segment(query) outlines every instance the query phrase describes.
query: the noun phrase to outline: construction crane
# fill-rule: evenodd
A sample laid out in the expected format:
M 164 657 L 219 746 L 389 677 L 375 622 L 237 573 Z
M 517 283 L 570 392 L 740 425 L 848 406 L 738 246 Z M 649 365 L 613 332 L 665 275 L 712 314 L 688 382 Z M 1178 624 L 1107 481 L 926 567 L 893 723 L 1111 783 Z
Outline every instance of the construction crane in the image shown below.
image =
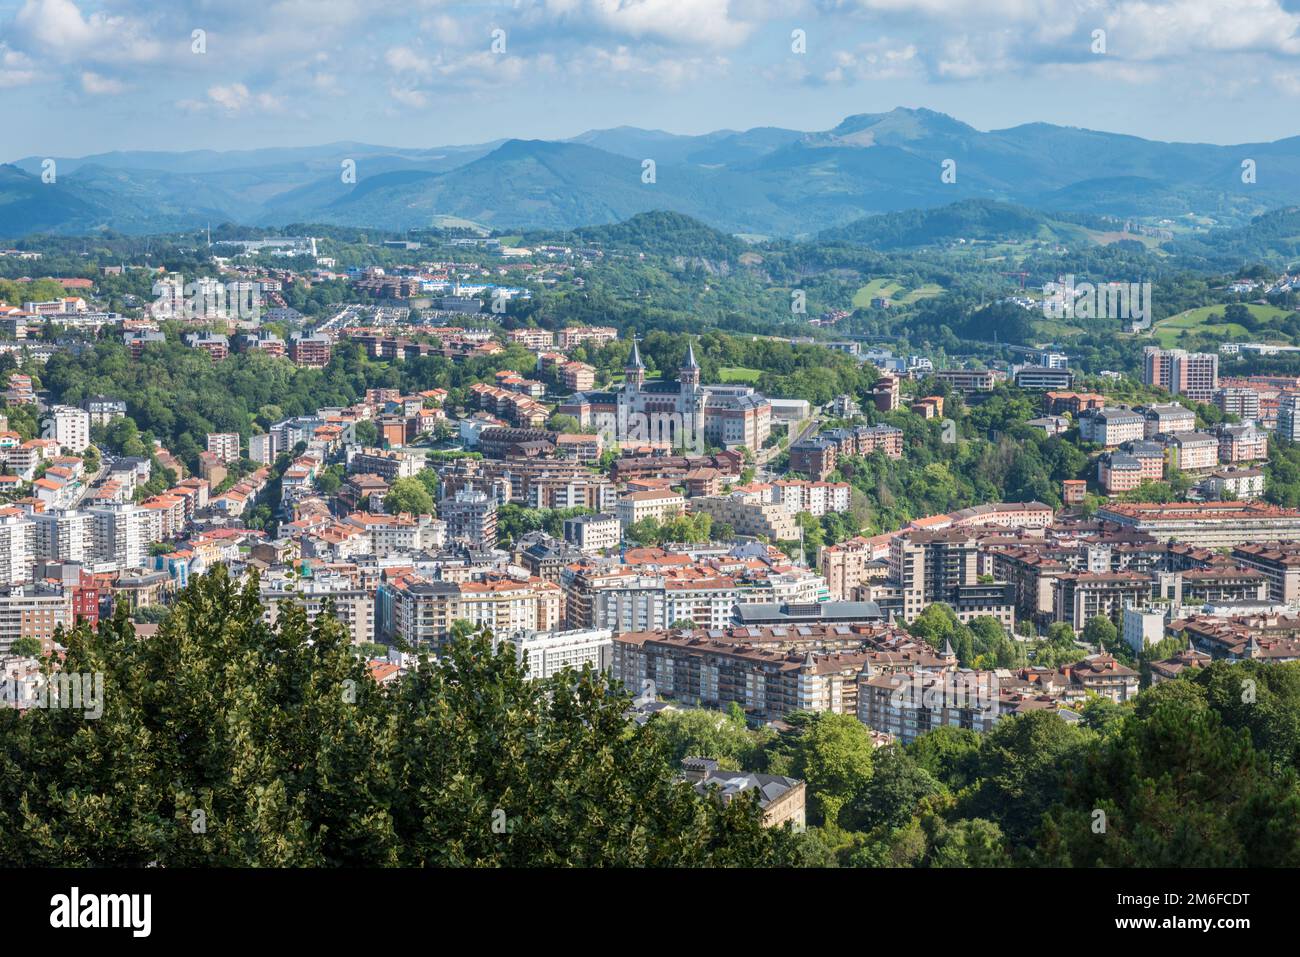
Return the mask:
M 1005 271 L 1000 273 L 1000 275 L 1007 276 L 1014 276 L 1019 278 L 1019 283 L 1022 290 L 1026 288 L 1026 280 L 1029 275 L 1030 274 L 1026 271 L 1011 272 Z

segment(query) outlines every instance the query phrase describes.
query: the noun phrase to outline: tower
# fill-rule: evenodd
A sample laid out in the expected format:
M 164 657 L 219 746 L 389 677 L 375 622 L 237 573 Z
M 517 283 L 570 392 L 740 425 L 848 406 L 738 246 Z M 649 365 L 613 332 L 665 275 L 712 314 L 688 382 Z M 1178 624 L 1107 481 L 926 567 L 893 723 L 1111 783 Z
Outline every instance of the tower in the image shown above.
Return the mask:
M 634 390 L 639 390 L 644 384 L 646 371 L 639 352 L 638 340 L 634 337 L 632 343 L 632 351 L 625 369 L 625 382 L 628 387 Z
M 698 388 L 700 381 L 700 368 L 696 360 L 693 348 L 693 343 L 688 343 L 687 355 L 679 374 L 679 381 L 683 387 L 688 387 L 692 390 Z
M 683 416 L 683 435 L 677 443 L 683 445 L 693 445 L 697 452 L 704 452 L 705 414 L 705 404 L 706 394 L 701 385 L 701 371 L 694 354 L 693 343 L 688 343 L 687 354 L 678 376 L 680 394 L 679 409 Z

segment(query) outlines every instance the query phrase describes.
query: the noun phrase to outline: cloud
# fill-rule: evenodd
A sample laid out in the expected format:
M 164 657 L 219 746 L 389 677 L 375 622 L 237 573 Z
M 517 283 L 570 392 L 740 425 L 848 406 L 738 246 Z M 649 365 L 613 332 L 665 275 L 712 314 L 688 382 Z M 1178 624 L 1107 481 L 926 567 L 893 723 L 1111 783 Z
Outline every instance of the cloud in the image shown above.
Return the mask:
M 385 52 L 385 61 L 392 71 L 399 74 L 412 74 L 419 77 L 430 77 L 433 72 L 433 64 L 430 58 L 418 53 L 409 47 L 400 46 L 391 48 Z
M 918 53 L 918 47 L 911 43 L 900 43 L 883 38 L 863 44 L 854 49 L 834 52 L 831 57 L 832 68 L 820 75 L 819 82 L 834 85 L 874 80 L 898 79 L 916 76 L 924 72 Z
M 43 59 L 72 60 L 103 62 L 144 62 L 159 58 L 162 46 L 150 37 L 141 23 L 126 17 L 95 13 L 86 18 L 73 0 L 26 0 L 14 19 L 14 32 L 20 46 L 29 53 L 39 52 Z
M 81 76 L 81 84 L 84 91 L 92 95 L 109 95 L 121 93 L 125 90 L 125 85 L 120 81 L 89 71 L 84 71 Z
M 746 5 L 733 4 L 728 0 L 550 0 L 544 5 L 546 19 L 585 33 L 601 32 L 626 39 L 659 41 L 674 45 L 720 48 L 734 48 L 744 43 L 756 29 L 756 22 L 741 18 L 736 12 Z M 767 9 L 760 7 L 747 7 L 751 14 L 766 15 Z
M 16 87 L 27 85 L 36 81 L 37 73 L 30 58 L 18 51 L 11 50 L 4 44 L 0 42 L 0 88 Z
M 201 100 L 187 99 L 179 101 L 178 106 L 191 112 L 202 112 L 212 110 L 220 111 L 232 115 L 247 112 L 280 112 L 284 106 L 277 97 L 267 92 L 252 93 L 244 83 L 236 82 L 224 85 L 214 85 L 208 88 L 205 99 Z
M 1278 0 L 1173 0 L 1166 2 L 1133 1 L 1120 3 L 1107 16 L 1108 46 L 1128 58 L 1143 60 L 1179 57 L 1201 52 L 1217 53 L 1251 51 L 1290 56 L 1300 52 L 1300 15 L 1283 9 Z

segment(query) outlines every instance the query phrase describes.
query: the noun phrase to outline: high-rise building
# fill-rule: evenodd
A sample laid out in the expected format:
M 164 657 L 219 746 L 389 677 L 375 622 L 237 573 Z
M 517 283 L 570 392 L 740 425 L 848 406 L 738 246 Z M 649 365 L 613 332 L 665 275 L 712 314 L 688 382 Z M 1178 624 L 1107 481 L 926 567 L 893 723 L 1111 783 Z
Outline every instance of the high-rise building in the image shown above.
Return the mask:
M 487 493 L 464 487 L 439 505 L 439 515 L 446 523 L 446 536 L 449 541 L 463 541 L 477 547 L 491 548 L 496 546 L 497 504 L 495 498 Z
M 147 543 L 142 512 L 136 505 L 127 504 L 91 508 L 91 561 L 98 567 L 118 569 L 143 567 Z
M 81 454 L 90 443 L 90 414 L 85 410 L 71 406 L 59 405 L 51 409 L 52 434 L 44 435 L 43 438 L 52 438 L 59 443 L 60 447 L 66 449 L 75 454 Z
M 1144 356 L 1144 373 L 1143 380 L 1146 385 L 1163 388 L 1174 394 L 1185 395 L 1195 401 L 1210 402 L 1218 389 L 1218 355 L 1210 353 L 1189 353 L 1184 350 L 1167 350 L 1152 346 L 1146 348 Z
M 91 517 L 85 512 L 73 510 L 60 510 L 33 514 L 31 518 L 34 528 L 34 557 L 39 560 L 69 562 L 85 562 L 93 542 Z
M 206 439 L 207 451 L 214 454 L 223 462 L 237 462 L 240 457 L 240 436 L 238 432 L 224 433 L 208 433 Z
M 31 581 L 34 556 L 35 529 L 32 521 L 24 515 L 11 515 L 0 516 L 0 584 L 16 584 Z
M 1280 437 L 1293 441 L 1300 441 L 1300 393 L 1285 393 L 1280 397 L 1279 404 L 1276 434 Z

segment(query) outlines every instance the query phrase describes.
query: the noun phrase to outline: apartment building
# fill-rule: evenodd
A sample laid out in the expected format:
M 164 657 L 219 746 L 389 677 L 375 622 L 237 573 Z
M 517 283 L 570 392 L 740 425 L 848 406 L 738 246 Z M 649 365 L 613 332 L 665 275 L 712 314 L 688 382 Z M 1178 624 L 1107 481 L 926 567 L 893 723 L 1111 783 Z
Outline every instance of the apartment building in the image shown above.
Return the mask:
M 376 639 L 374 597 L 369 589 L 357 587 L 351 579 L 345 576 L 315 576 L 293 582 L 293 588 L 289 590 L 287 579 L 272 578 L 259 582 L 260 600 L 263 606 L 263 620 L 273 626 L 286 605 L 302 606 L 308 621 L 313 622 L 330 607 L 333 614 L 345 627 L 353 644 L 373 643 Z
M 331 341 L 326 335 L 292 335 L 288 345 L 288 356 L 296 365 L 312 368 L 324 368 L 329 364 L 331 353 Z
M 446 540 L 451 541 L 463 541 L 475 547 L 494 547 L 497 540 L 497 501 L 491 494 L 471 488 L 462 488 L 438 505 L 439 514 L 446 524 Z
M 847 512 L 851 502 L 851 486 L 845 482 L 834 483 L 791 480 L 779 480 L 771 484 L 772 500 L 777 502 L 793 513 L 807 512 L 814 517 L 820 517 L 828 512 Z
M 1195 412 L 1177 403 L 1157 404 L 1139 409 L 1144 418 L 1144 438 L 1150 440 L 1160 435 L 1195 431 L 1196 422 Z
M 1257 570 L 1264 575 L 1267 582 L 1267 597 L 1271 602 L 1292 605 L 1300 602 L 1300 541 L 1267 542 L 1248 542 L 1238 545 L 1232 549 L 1230 557 L 1237 565 Z
M 847 599 L 853 597 L 858 586 L 886 578 L 889 573 L 888 556 L 890 535 L 874 539 L 859 537 L 821 548 L 818 560 L 819 569 L 827 584 L 829 595 L 835 599 Z
M 1214 430 L 1219 442 L 1218 456 L 1221 463 L 1232 464 L 1261 460 L 1267 457 L 1268 438 L 1266 433 L 1253 424 L 1237 425 L 1222 424 Z
M 32 566 L 37 557 L 36 546 L 36 526 L 30 518 L 14 509 L 5 509 L 0 516 L 0 585 L 12 585 L 32 581 Z
M 605 513 L 599 513 L 566 519 L 563 526 L 563 538 L 584 552 L 595 554 L 602 551 L 616 549 L 621 542 L 622 526 L 617 516 Z
M 421 457 L 397 450 L 364 449 L 350 449 L 347 461 L 347 470 L 349 474 L 375 474 L 390 483 L 399 478 L 412 477 L 421 469 Z M 292 444 L 284 446 L 291 448 Z
M 1211 402 L 1218 390 L 1218 355 L 1209 353 L 1189 353 L 1184 350 L 1166 350 L 1155 347 L 1147 347 L 1144 356 L 1144 384 L 1165 389 L 1176 395 L 1183 395 L 1197 402 Z
M 1170 468 L 1187 472 L 1198 472 L 1215 468 L 1219 462 L 1219 440 L 1213 435 L 1197 432 L 1185 432 L 1166 436 L 1165 445 L 1167 461 Z
M 1259 499 L 1263 495 L 1266 483 L 1265 471 L 1258 468 L 1232 468 L 1212 471 L 1198 486 L 1209 499 L 1245 501 Z
M 81 455 L 90 444 L 90 431 L 91 421 L 89 412 L 73 406 L 57 405 L 50 410 L 49 416 L 53 426 L 53 434 L 44 436 L 55 440 L 60 448 L 65 449 L 74 454 Z
M 91 559 L 96 570 L 118 570 L 143 567 L 148 543 L 145 531 L 144 512 L 132 503 L 92 507 L 88 509 L 91 525 Z
M 455 621 L 467 621 L 477 628 L 485 627 L 498 637 L 527 631 L 550 632 L 559 629 L 563 614 L 563 593 L 557 585 L 534 577 L 520 578 L 493 576 L 458 583 L 400 576 L 380 583 L 375 599 L 381 639 L 389 642 L 399 636 L 411 643 L 441 651 Z
M 959 369 L 955 370 L 939 370 L 932 373 L 935 379 L 946 384 L 953 389 L 964 392 L 986 392 L 992 390 L 1000 378 L 1005 378 L 1001 374 L 993 370 L 974 370 Z
M 93 545 L 92 517 L 84 511 L 58 510 L 59 511 L 33 513 L 30 517 L 34 532 L 33 545 L 33 558 L 37 560 L 86 563 L 90 559 Z
M 44 643 L 52 642 L 57 628 L 70 629 L 76 624 L 72 590 L 56 585 L 38 583 L 0 586 L 0 657 L 6 655 L 14 643 L 22 638 L 34 638 Z
M 1254 389 L 1242 387 L 1223 387 L 1214 394 L 1214 404 L 1226 414 L 1236 416 L 1244 422 L 1255 422 L 1260 418 L 1261 406 L 1260 393 Z
M 1250 542 L 1300 539 L 1300 510 L 1251 502 L 1221 502 L 1151 503 L 1106 503 L 1099 508 L 1096 517 L 1147 534 L 1160 541 L 1176 541 L 1191 545 L 1210 547 L 1235 546 Z
M 1053 596 L 1053 616 L 1055 621 L 1068 623 L 1078 632 L 1094 617 L 1105 617 L 1120 626 L 1124 608 L 1130 606 L 1144 607 L 1151 601 L 1152 583 L 1149 576 L 1136 572 L 1073 572 L 1057 576 L 1052 580 Z
M 648 519 L 652 519 L 661 522 L 686 511 L 686 500 L 680 493 L 669 490 L 648 490 L 625 494 L 618 499 L 614 512 L 624 528 Z
M 526 669 L 529 678 L 535 680 L 550 678 L 566 668 L 579 671 L 588 666 L 597 671 L 608 673 L 612 670 L 613 643 L 611 632 L 605 629 L 576 629 L 572 630 L 543 632 L 525 631 L 513 634 L 504 639 L 514 647 L 518 660 Z
M 353 512 L 343 522 L 348 526 L 359 530 L 361 540 L 365 542 L 365 553 L 381 558 L 391 555 L 410 555 L 429 550 L 435 550 L 443 546 L 447 539 L 448 524 L 430 515 L 395 515 L 364 512 Z
M 1080 437 L 1083 441 L 1094 442 L 1109 448 L 1117 447 L 1127 442 L 1145 439 L 1146 420 L 1143 415 L 1129 409 L 1113 408 L 1104 408 L 1079 414 Z
M 206 450 L 217 457 L 221 461 L 225 463 L 237 462 L 240 458 L 240 451 L 241 443 L 239 433 L 228 433 L 208 433 L 206 437 Z
M 787 510 L 783 504 L 751 500 L 743 493 L 733 493 L 726 495 L 693 497 L 689 502 L 692 511 L 709 514 L 715 526 L 724 524 L 730 526 L 736 534 L 755 537 L 761 536 L 772 542 L 798 539 L 800 533 L 795 514 Z
M 1138 488 L 1144 480 L 1144 471 L 1142 462 L 1137 457 L 1121 451 L 1105 452 L 1098 459 L 1098 483 L 1107 494 L 1118 494 Z
M 279 452 L 283 450 L 277 443 L 275 433 L 262 433 L 249 436 L 249 458 L 254 462 L 268 465 L 273 463 Z
M 910 744 L 922 735 L 939 727 L 955 727 L 985 733 L 990 731 L 1001 715 L 998 677 L 992 672 L 946 669 L 934 671 L 918 670 L 888 674 L 874 673 L 868 668 L 859 675 L 857 717 L 868 728 L 891 735 L 902 744 Z
M 890 581 L 900 587 L 902 599 L 901 618 L 910 624 L 929 604 L 947 601 L 957 586 L 975 583 L 978 578 L 978 549 L 975 535 L 968 529 L 946 529 L 932 532 L 917 531 L 894 537 L 890 543 Z
M 750 647 L 744 641 L 689 632 L 642 631 L 614 635 L 612 676 L 632 689 L 653 688 L 655 695 L 703 707 L 724 708 L 734 701 L 758 721 L 779 720 L 795 710 L 857 714 L 857 677 L 868 657 L 866 651 L 823 654 L 773 651 Z
M 812 438 L 797 442 L 789 447 L 789 465 L 790 471 L 803 474 L 818 482 L 824 480 L 835 470 L 837 459 L 836 445 L 827 439 L 821 438 Z

